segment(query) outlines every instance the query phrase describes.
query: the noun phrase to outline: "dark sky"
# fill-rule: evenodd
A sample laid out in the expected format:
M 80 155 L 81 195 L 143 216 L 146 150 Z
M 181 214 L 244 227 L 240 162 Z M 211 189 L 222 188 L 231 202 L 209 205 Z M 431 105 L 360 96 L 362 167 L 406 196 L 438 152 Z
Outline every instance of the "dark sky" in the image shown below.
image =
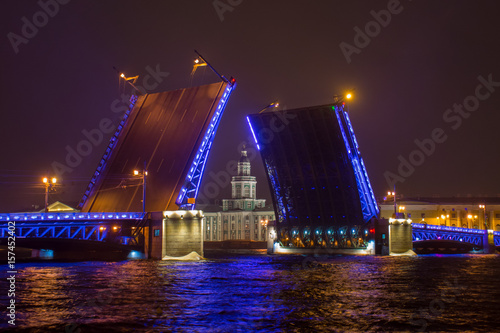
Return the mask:
M 215 181 L 211 175 L 225 169 L 227 161 L 239 158 L 238 145 L 251 135 L 244 117 L 277 100 L 287 109 L 331 103 L 334 95 L 355 87 L 355 98 L 350 104 L 351 119 L 376 196 L 388 191 L 387 172 L 398 174 L 399 156 L 418 164 L 399 179 L 398 190 L 405 195 L 495 195 L 500 193 L 500 158 L 498 132 L 500 124 L 500 84 L 481 88 L 478 76 L 500 82 L 500 6 L 497 0 L 485 1 L 392 1 L 256 1 L 252 0 L 188 1 L 73 1 L 48 8 L 52 16 L 39 13 L 43 10 L 37 1 L 10 1 L 3 4 L 0 25 L 1 41 L 0 212 L 27 209 L 36 204 L 43 206 L 44 194 L 40 178 L 53 172 L 53 162 L 65 163 L 66 147 L 76 148 L 85 137 L 82 131 L 96 129 L 104 118 L 117 124 L 121 115 L 114 106 L 121 93 L 114 65 L 129 76 L 140 75 L 139 84 L 148 74 L 147 67 L 170 73 L 151 92 L 189 87 L 195 48 L 201 52 L 223 75 L 236 77 L 238 85 L 222 119 L 206 169 L 204 184 Z M 79 200 L 106 147 L 109 133 L 77 165 L 63 175 L 62 185 L 52 199 L 74 204 Z M 270 198 L 261 160 L 259 156 L 252 161 L 253 172 L 258 178 L 258 197 Z M 419 154 L 415 140 L 427 142 L 436 128 L 442 130 L 433 151 Z M 216 77 L 207 70 L 199 70 L 194 78 L 193 84 L 214 82 Z M 448 109 L 465 101 L 468 105 L 462 116 Z M 213 4 L 234 4 L 222 14 L 222 21 Z M 357 26 L 363 33 L 368 26 L 369 39 L 355 38 Z M 358 45 L 348 62 L 340 46 L 352 49 Z M 220 197 L 230 196 L 230 186 L 220 186 Z M 35 34 L 28 26 L 35 20 L 39 26 Z M 374 13 L 379 13 L 384 26 L 375 23 Z M 394 12 L 387 17 L 387 6 Z

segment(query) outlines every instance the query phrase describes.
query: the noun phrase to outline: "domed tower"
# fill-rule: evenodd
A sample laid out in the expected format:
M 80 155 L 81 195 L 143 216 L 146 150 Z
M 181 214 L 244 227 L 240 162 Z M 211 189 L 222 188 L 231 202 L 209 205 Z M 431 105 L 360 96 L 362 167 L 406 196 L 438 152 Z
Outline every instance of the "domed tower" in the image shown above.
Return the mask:
M 256 177 L 250 175 L 251 168 L 250 161 L 247 155 L 247 151 L 245 146 L 243 146 L 238 164 L 238 175 L 232 177 L 232 199 L 223 199 L 223 210 L 241 209 L 242 210 L 253 210 L 256 208 L 260 208 L 265 206 L 265 199 L 256 199 Z

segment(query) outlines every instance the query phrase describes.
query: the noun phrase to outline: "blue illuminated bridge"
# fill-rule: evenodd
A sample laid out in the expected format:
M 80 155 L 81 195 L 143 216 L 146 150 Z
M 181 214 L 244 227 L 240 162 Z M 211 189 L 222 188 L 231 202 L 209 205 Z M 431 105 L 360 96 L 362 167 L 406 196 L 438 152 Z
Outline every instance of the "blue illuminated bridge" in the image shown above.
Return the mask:
M 11 225 L 15 225 L 16 241 L 17 246 L 31 246 L 35 248 L 53 248 L 58 245 L 63 247 L 68 245 L 68 240 L 75 241 L 90 247 L 99 242 L 117 250 L 127 251 L 128 255 L 132 250 L 143 251 L 140 242 L 140 229 L 144 227 L 148 217 L 142 213 L 132 212 L 99 213 L 95 212 L 89 213 L 76 212 L 74 213 L 22 213 L 0 214 L 0 237 L 4 242 L 9 236 L 9 225 L 7 221 L 11 221 Z M 414 248 L 425 247 L 425 248 L 457 247 L 463 246 L 471 251 L 482 249 L 485 241 L 488 236 L 488 230 L 483 230 L 412 223 L 412 234 Z M 500 232 L 496 231 L 491 232 L 496 247 L 500 248 Z
M 221 76 L 222 82 L 176 90 L 131 97 L 130 105 L 104 153 L 85 191 L 79 206 L 80 212 L 16 213 L 0 214 L 0 245 L 6 245 L 14 233 L 17 246 L 35 249 L 76 250 L 129 253 L 134 251 L 149 252 L 156 258 L 163 258 L 167 249 L 175 254 L 188 249 L 168 248 L 178 241 L 174 233 L 178 231 L 180 235 L 189 229 L 191 233 L 185 239 L 186 245 L 198 242 L 202 253 L 202 213 L 196 210 L 196 199 L 210 150 L 223 113 L 236 83 Z M 372 226 L 379 214 L 378 208 L 344 102 L 336 104 L 254 114 L 247 118 L 265 167 L 277 218 L 275 241 L 283 247 L 306 248 L 368 248 L 372 231 Z M 454 246 L 469 251 L 481 250 L 485 245 L 500 247 L 500 232 L 412 223 L 413 247 L 429 249 Z M 140 179 L 131 177 L 134 170 L 147 171 L 146 183 L 147 187 L 144 214 Z M 173 241 L 168 244 L 167 225 Z M 173 223 L 168 225 L 166 219 L 173 219 Z
M 151 228 L 162 219 L 162 211 L 195 211 L 196 200 L 207 160 L 224 110 L 236 85 L 235 80 L 220 76 L 221 82 L 162 92 L 131 96 L 129 107 L 111 139 L 83 195 L 78 207 L 81 212 L 71 213 L 30 213 L 0 214 L 2 245 L 9 236 L 9 232 L 15 227 L 16 246 L 30 245 L 34 250 L 60 244 L 63 249 L 79 244 L 104 244 L 116 247 L 148 246 L 148 233 L 157 232 Z M 133 177 L 134 170 L 138 170 L 147 177 Z M 151 244 L 152 247 L 161 249 L 161 245 Z M 150 214 L 156 214 L 153 221 Z M 148 189 L 143 192 L 144 184 Z M 142 211 L 154 213 L 136 213 Z
M 55 213 L 22 213 L 0 214 L 0 240 L 2 245 L 7 245 L 6 242 L 14 230 L 16 248 L 20 247 L 36 249 L 49 249 L 53 251 L 78 252 L 87 251 L 105 251 L 95 256 L 98 258 L 102 256 L 109 258 L 110 252 L 119 252 L 118 257 L 134 256 L 144 252 L 144 237 L 142 232 L 148 216 L 141 213 L 122 212 L 110 213 L 67 213 L 63 212 Z
M 477 229 L 444 226 L 432 225 L 417 223 L 412 223 L 412 237 L 414 249 L 421 249 L 421 252 L 433 252 L 440 248 L 460 248 L 467 249 L 471 251 L 483 249 L 489 238 L 493 238 L 493 242 L 490 240 L 498 250 L 500 247 L 500 231 L 492 231 Z

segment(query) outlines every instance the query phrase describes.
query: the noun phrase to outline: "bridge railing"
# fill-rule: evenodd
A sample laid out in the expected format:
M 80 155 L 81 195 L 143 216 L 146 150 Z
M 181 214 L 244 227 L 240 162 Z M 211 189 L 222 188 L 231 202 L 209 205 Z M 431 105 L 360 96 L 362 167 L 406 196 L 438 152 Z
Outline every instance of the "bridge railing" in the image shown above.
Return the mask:
M 458 232 L 463 233 L 478 234 L 483 235 L 488 232 L 486 231 L 488 230 L 479 229 L 465 228 L 457 227 L 445 226 L 435 225 L 420 223 L 412 223 L 412 228 L 417 229 L 423 229 L 439 231 Z M 493 233 L 498 233 L 500 236 L 500 232 L 495 232 Z
M 88 213 L 78 212 L 49 212 L 47 213 L 0 213 L 0 222 L 15 221 L 54 221 L 61 220 L 82 221 L 115 220 L 142 220 L 144 214 L 141 212 L 107 212 L 109 213 L 101 212 L 92 212 Z

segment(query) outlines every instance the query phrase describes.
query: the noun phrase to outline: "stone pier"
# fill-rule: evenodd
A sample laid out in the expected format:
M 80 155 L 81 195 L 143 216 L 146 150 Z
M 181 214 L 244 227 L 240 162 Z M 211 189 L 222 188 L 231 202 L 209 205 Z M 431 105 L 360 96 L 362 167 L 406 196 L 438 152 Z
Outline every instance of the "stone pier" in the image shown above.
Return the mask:
M 147 258 L 156 259 L 162 259 L 166 256 L 173 257 L 179 257 L 184 256 L 194 251 L 201 256 L 204 256 L 202 229 L 203 231 L 204 216 L 202 211 L 194 210 L 187 211 L 181 210 L 176 211 L 168 211 L 151 213 L 151 219 L 145 229 L 145 253 Z
M 390 218 L 389 221 L 389 254 L 394 255 L 399 255 L 403 254 L 408 255 L 416 255 L 413 251 L 412 231 L 411 220 L 402 218 Z

